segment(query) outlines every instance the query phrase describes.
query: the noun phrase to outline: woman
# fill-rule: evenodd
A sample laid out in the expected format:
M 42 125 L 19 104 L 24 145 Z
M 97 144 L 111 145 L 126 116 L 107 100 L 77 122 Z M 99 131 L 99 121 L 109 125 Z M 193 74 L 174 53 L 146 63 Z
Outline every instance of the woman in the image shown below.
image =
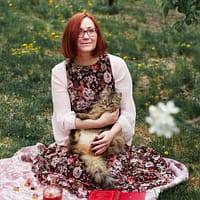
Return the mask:
M 54 67 L 52 71 L 52 85 L 53 107 L 53 131 L 56 142 L 60 145 L 63 145 L 68 138 L 70 130 L 75 129 L 101 128 L 109 125 L 113 125 L 111 130 L 102 133 L 94 144 L 95 147 L 91 150 L 96 151 L 96 154 L 102 154 L 106 149 L 117 132 L 122 130 L 125 142 L 130 146 L 133 133 L 134 133 L 135 115 L 135 106 L 132 97 L 132 80 L 125 62 L 120 58 L 106 53 L 106 44 L 100 32 L 100 30 L 96 21 L 92 15 L 88 13 L 78 13 L 69 20 L 64 32 L 62 43 L 62 53 L 66 60 Z M 86 112 L 90 107 L 99 94 L 105 87 L 113 88 L 118 92 L 122 92 L 122 97 L 120 109 L 112 113 L 106 112 L 98 120 L 81 120 L 75 116 L 75 112 Z M 66 74 L 66 68 L 72 73 L 68 78 Z
M 100 155 L 109 147 L 110 143 L 117 133 L 121 131 L 126 144 L 125 151 L 117 155 L 106 157 L 105 160 L 112 177 L 116 180 L 115 185 L 117 189 L 125 191 L 143 191 L 168 184 L 174 180 L 175 176 L 172 170 L 168 168 L 168 163 L 156 152 L 150 148 L 144 147 L 137 147 L 131 146 L 134 131 L 136 111 L 132 96 L 132 80 L 126 64 L 122 58 L 106 53 L 106 45 L 95 18 L 89 13 L 78 13 L 70 18 L 64 31 L 62 42 L 62 53 L 65 58 L 65 60 L 54 67 L 52 71 L 52 88 L 53 110 L 52 125 L 53 123 L 53 132 L 56 143 L 42 150 L 40 154 L 34 162 L 32 170 L 40 181 L 44 183 L 48 183 L 48 175 L 52 173 L 57 176 L 57 183 L 79 197 L 87 197 L 90 190 L 101 189 L 99 185 L 95 183 L 94 179 L 86 172 L 84 164 L 77 154 L 70 153 L 64 145 L 69 138 L 69 134 L 72 129 L 81 129 L 100 128 L 111 125 L 112 128 L 101 133 L 96 140 L 91 143 L 91 149 L 96 155 Z M 83 120 L 76 117 L 76 112 L 87 112 L 98 97 L 98 96 L 104 88 L 110 88 L 123 94 L 119 110 L 112 112 L 105 112 L 96 120 L 89 119 Z

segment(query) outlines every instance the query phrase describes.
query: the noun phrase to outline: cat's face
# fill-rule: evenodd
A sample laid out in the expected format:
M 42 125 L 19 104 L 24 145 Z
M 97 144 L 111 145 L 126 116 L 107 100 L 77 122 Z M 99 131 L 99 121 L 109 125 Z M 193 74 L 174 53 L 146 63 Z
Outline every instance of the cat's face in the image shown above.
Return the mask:
M 100 98 L 102 105 L 108 108 L 117 108 L 119 107 L 122 95 L 121 93 L 112 92 L 112 91 L 105 90 L 101 93 Z

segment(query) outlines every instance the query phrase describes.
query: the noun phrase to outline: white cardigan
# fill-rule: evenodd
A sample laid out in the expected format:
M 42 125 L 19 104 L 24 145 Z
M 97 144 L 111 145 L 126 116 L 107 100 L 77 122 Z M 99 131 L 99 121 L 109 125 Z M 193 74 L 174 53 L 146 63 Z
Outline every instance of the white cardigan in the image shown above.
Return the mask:
M 68 138 L 71 129 L 75 129 L 75 112 L 71 110 L 70 100 L 67 88 L 66 63 L 66 61 L 62 61 L 62 62 L 58 64 L 52 69 L 51 80 L 52 97 L 53 105 L 53 114 L 52 119 L 53 133 L 56 143 L 62 146 Z M 122 58 L 109 54 L 108 54 L 111 64 L 112 71 L 115 83 L 115 87 L 116 91 L 122 93 L 122 98 L 120 108 L 120 115 L 117 122 L 121 125 L 122 131 L 126 144 L 130 146 L 132 141 L 132 137 L 134 133 L 135 129 L 135 123 L 136 113 L 135 106 L 132 95 L 132 80 L 129 71 L 125 62 Z

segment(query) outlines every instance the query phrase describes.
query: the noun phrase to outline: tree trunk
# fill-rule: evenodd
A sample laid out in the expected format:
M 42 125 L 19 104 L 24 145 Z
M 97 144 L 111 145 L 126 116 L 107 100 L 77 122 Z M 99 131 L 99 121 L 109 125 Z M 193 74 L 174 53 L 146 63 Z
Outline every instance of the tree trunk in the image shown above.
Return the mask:
M 108 0 L 109 6 L 112 6 L 114 2 L 114 0 Z

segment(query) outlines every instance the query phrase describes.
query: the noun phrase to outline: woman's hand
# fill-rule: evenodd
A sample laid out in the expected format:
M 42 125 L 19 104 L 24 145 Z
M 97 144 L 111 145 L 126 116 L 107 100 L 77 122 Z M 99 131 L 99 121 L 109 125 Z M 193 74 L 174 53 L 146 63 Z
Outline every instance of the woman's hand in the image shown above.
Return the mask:
M 111 130 L 107 130 L 96 136 L 94 140 L 91 144 L 91 151 L 92 151 L 96 154 L 94 155 L 99 155 L 103 153 L 109 146 L 115 134 L 114 133 L 113 134 Z
M 115 110 L 117 111 L 111 112 L 107 111 L 102 114 L 99 118 L 100 119 L 97 119 L 99 126 L 100 127 L 104 127 L 115 124 L 119 116 L 119 109 Z

